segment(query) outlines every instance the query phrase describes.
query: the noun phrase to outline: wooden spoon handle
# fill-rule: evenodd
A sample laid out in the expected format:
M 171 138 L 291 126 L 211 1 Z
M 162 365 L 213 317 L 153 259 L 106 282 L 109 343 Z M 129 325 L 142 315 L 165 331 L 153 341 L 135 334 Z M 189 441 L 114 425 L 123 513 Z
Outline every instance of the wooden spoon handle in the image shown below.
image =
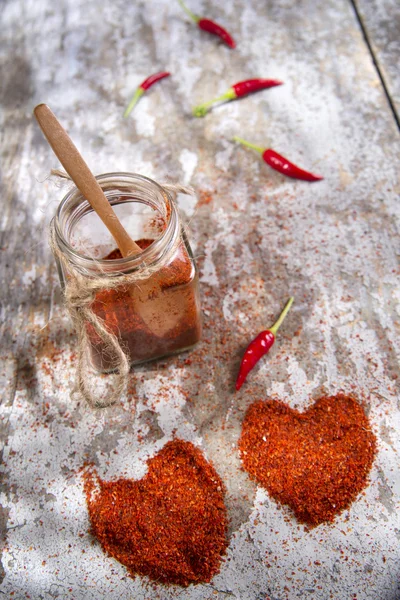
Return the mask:
M 133 255 L 142 252 L 140 248 L 130 237 L 122 225 L 100 186 L 72 141 L 53 113 L 47 105 L 41 104 L 34 109 L 34 114 L 44 134 L 57 157 L 79 190 L 99 216 L 114 238 L 123 256 Z

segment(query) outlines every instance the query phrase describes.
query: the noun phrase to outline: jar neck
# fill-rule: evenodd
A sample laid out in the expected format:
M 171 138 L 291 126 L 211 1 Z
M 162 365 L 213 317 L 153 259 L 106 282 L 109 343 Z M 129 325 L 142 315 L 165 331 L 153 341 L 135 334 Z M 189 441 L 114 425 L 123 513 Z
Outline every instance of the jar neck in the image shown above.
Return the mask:
M 151 244 L 139 254 L 118 259 L 108 260 L 89 257 L 77 251 L 71 244 L 72 235 L 74 228 L 83 217 L 94 212 L 90 205 L 77 188 L 73 187 L 61 201 L 53 221 L 56 243 L 71 265 L 86 275 L 116 276 L 131 273 L 146 268 L 160 266 L 160 269 L 175 250 L 179 241 L 181 225 L 178 212 L 171 197 L 165 189 L 154 181 L 141 175 L 128 173 L 110 173 L 96 176 L 97 181 L 104 192 L 111 205 L 115 205 L 132 202 L 145 204 L 154 210 L 155 218 L 162 223 L 161 231 Z

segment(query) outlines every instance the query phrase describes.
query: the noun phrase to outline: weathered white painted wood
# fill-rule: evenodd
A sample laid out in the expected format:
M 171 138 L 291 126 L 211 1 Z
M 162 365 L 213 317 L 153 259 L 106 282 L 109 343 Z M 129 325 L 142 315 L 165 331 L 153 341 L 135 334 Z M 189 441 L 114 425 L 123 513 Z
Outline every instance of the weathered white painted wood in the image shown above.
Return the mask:
M 176 4 L 165 1 L 134 2 L 11 0 L 3 3 L 0 34 L 2 163 L 1 216 L 2 330 L 1 415 L 3 447 L 1 500 L 7 537 L 2 559 L 4 577 L 0 590 L 15 597 L 93 599 L 193 599 L 340 598 L 395 600 L 398 594 L 400 408 L 398 390 L 399 324 L 398 249 L 398 132 L 350 3 L 343 1 L 262 2 L 238 0 L 222 5 L 192 0 L 190 8 L 222 22 L 239 41 L 234 52 L 192 26 Z M 138 399 L 137 418 L 133 416 L 131 396 L 114 409 L 96 415 L 69 398 L 73 387 L 75 338 L 62 307 L 55 269 L 46 242 L 46 227 L 65 191 L 46 177 L 56 162 L 32 118 L 32 107 L 43 100 L 52 107 L 95 172 L 126 170 L 195 185 L 200 199 L 211 193 L 211 203 L 182 199 L 201 273 L 205 329 L 204 342 L 191 355 L 172 358 L 134 371 L 130 390 Z M 94 460 L 105 479 L 120 475 L 140 478 L 146 462 L 174 433 L 199 445 L 215 464 L 228 487 L 227 501 L 232 520 L 229 559 L 211 585 L 185 589 L 150 586 L 141 579 L 130 580 L 122 566 L 105 556 L 90 537 L 79 469 L 84 460 Z M 303 409 L 321 393 L 334 393 L 340 389 L 356 394 L 365 404 L 379 441 L 379 453 L 366 494 L 331 525 L 308 531 L 251 484 L 240 469 L 236 446 L 244 411 L 252 400 L 271 396 Z M 233 393 L 233 384 L 242 349 L 256 332 L 270 323 L 290 293 L 297 299 L 274 350 L 252 375 L 242 394 Z M 230 143 L 235 134 L 261 145 L 269 144 L 301 165 L 324 175 L 326 180 L 314 185 L 286 180 L 261 163 L 257 155 Z M 218 108 L 201 121 L 190 117 L 190 107 L 221 92 L 237 80 L 255 76 L 280 77 L 285 85 Z M 166 67 L 173 74 L 142 99 L 127 122 L 121 115 L 136 85 L 149 74 Z
M 371 46 L 388 90 L 391 100 L 396 111 L 398 120 L 400 120 L 400 3 L 396 0 L 354 0 L 356 6 L 366 30 L 368 39 Z

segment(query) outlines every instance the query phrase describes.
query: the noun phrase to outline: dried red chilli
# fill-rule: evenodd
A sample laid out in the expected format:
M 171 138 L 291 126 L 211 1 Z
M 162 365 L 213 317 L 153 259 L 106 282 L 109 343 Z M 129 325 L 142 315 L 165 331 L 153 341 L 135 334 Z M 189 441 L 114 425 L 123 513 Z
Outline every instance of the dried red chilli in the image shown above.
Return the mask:
M 197 25 L 202 30 L 217 36 L 221 39 L 231 48 L 235 48 L 236 44 L 234 40 L 230 34 L 222 27 L 217 23 L 209 19 L 200 17 L 189 10 L 182 0 L 177 0 L 188 15 Z
M 245 381 L 248 374 L 254 367 L 259 360 L 268 352 L 274 343 L 276 334 L 292 305 L 295 298 L 290 297 L 285 306 L 278 319 L 271 328 L 260 332 L 249 344 L 244 353 L 240 366 L 236 382 L 236 390 L 239 390 Z
M 221 26 L 215 22 L 209 19 L 204 18 L 200 18 L 197 22 L 199 28 L 206 32 L 210 33 L 219 37 L 232 49 L 236 47 L 236 43 L 230 34 Z
M 282 85 L 283 82 L 273 79 L 264 79 L 258 78 L 256 79 L 250 79 L 239 82 L 233 85 L 222 95 L 207 102 L 195 107 L 193 111 L 194 116 L 203 118 L 213 103 L 233 100 L 261 90 L 276 86 Z
M 236 97 L 241 97 L 246 95 L 257 91 L 275 86 L 282 85 L 283 83 L 282 81 L 273 79 L 256 78 L 242 81 L 237 83 L 232 86 Z
M 171 75 L 169 72 L 159 72 L 152 75 L 147 78 L 139 85 L 134 94 L 129 104 L 124 113 L 124 117 L 128 116 L 144 92 L 157 82 L 162 79 Z
M 248 142 L 239 137 L 234 137 L 233 140 L 243 145 L 253 149 L 262 154 L 263 159 L 270 167 L 284 175 L 296 179 L 304 180 L 310 182 L 322 180 L 324 178 L 304 170 L 294 164 L 271 148 L 265 149 Z

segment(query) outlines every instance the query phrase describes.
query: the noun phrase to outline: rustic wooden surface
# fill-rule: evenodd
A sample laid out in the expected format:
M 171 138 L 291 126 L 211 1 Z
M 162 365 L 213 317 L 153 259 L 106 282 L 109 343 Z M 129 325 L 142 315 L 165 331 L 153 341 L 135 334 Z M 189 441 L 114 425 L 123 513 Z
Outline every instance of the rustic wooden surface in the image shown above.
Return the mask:
M 399 66 L 400 46 L 400 3 L 396 0 L 355 0 L 354 5 L 364 31 L 366 42 L 369 46 L 382 79 L 383 85 L 387 88 L 389 102 L 394 111 L 398 123 L 400 123 L 400 70 Z
M 2 443 L 1 523 L 5 533 L 0 592 L 7 598 L 146 599 L 316 599 L 394 600 L 399 598 L 400 484 L 399 476 L 400 418 L 398 384 L 400 294 L 398 283 L 398 245 L 399 137 L 396 123 L 353 6 L 345 0 L 286 2 L 242 0 L 222 4 L 193 0 L 190 8 L 226 24 L 239 44 L 233 52 L 214 38 L 196 30 L 176 3 L 165 1 L 132 2 L 4 0 L 0 34 L 2 163 L 1 196 L 2 307 L 1 428 Z M 31 116 L 34 105 L 44 101 L 53 108 L 96 173 L 129 170 L 163 181 L 190 183 L 198 192 L 197 200 L 179 199 L 200 267 L 205 327 L 204 340 L 190 356 L 176 357 L 135 370 L 131 377 L 130 392 L 121 405 L 98 415 L 70 398 L 74 376 L 75 337 L 62 305 L 54 263 L 48 249 L 46 228 L 66 189 L 46 176 L 57 163 Z M 172 589 L 127 577 L 124 567 L 105 555 L 90 536 L 79 468 L 85 459 L 94 460 L 105 479 L 120 475 L 141 478 L 146 461 L 175 434 L 200 446 L 226 482 L 231 536 L 227 560 L 210 585 Z M 302 409 L 323 393 L 333 394 L 339 390 L 354 393 L 366 407 L 380 448 L 366 493 L 332 524 L 308 530 L 251 483 L 240 469 L 236 446 L 244 411 L 253 400 L 272 396 Z M 238 395 L 233 392 L 235 374 L 246 341 L 272 320 L 291 293 L 297 298 L 276 346 Z M 288 180 L 270 170 L 257 155 L 230 142 L 238 134 L 260 145 L 269 144 L 305 167 L 325 175 L 324 181 L 313 185 Z M 233 82 L 253 76 L 280 77 L 285 85 L 215 109 L 202 121 L 191 118 L 190 107 L 226 90 Z M 399 61 L 398 47 L 392 44 L 390 1 L 358 4 L 360 12 L 376 5 L 379 16 L 379 45 L 372 8 L 364 23 L 385 60 L 385 69 L 394 73 Z M 126 122 L 121 115 L 136 85 L 150 73 L 166 68 L 173 74 L 142 99 Z M 398 107 L 398 76 L 392 75 L 386 89 Z

